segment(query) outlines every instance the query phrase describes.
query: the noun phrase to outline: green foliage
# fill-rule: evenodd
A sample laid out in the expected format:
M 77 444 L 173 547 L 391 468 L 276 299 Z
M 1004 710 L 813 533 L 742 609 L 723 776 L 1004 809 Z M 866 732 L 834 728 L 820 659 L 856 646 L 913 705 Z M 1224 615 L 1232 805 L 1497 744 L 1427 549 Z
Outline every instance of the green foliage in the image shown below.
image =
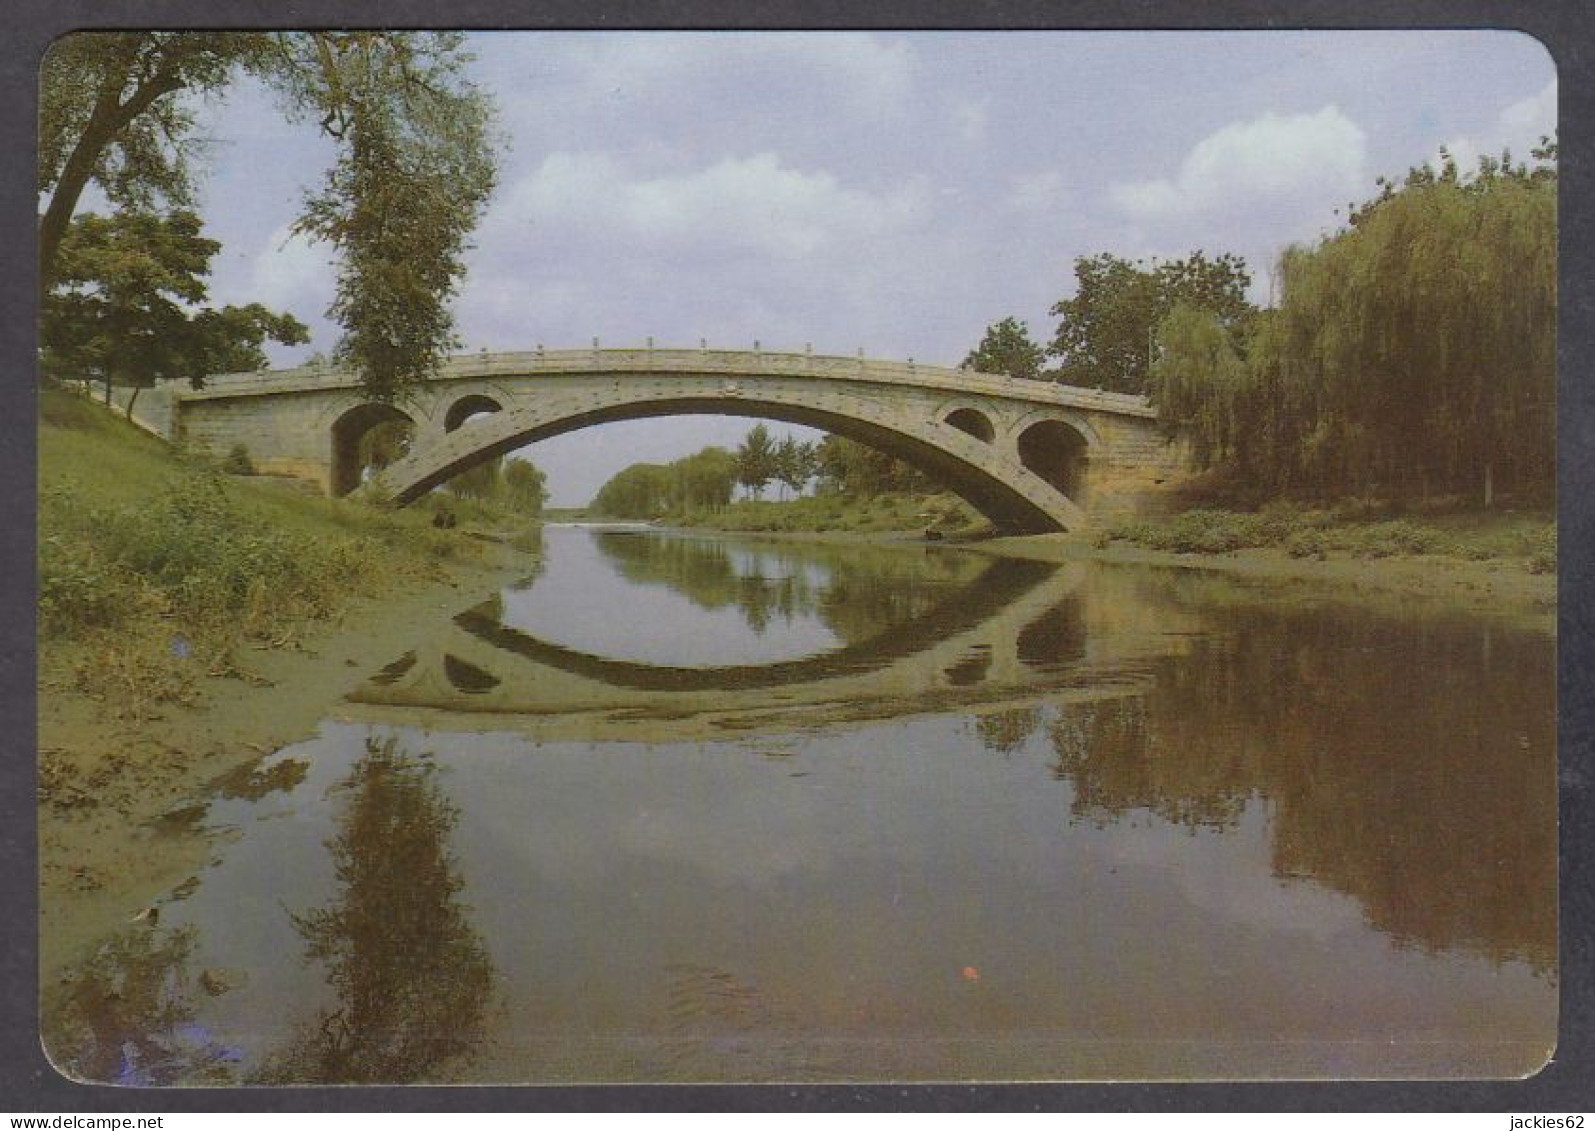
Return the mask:
M 1553 520 L 1523 515 L 1484 522 L 1443 515 L 1426 518 L 1369 518 L 1369 508 L 1358 503 L 1324 510 L 1307 510 L 1288 504 L 1273 504 L 1256 513 L 1197 508 L 1161 522 L 1142 521 L 1122 523 L 1098 534 L 1098 549 L 1113 541 L 1124 541 L 1151 549 L 1175 553 L 1223 554 L 1251 548 L 1279 548 L 1293 558 L 1321 560 L 1334 556 L 1368 559 L 1433 555 L 1478 560 L 1513 560 L 1532 573 L 1554 572 L 1556 557 L 1556 527 Z
M 590 508 L 591 512 L 601 516 L 626 519 L 652 519 L 660 516 L 670 508 L 672 477 L 668 468 L 661 464 L 633 464 L 615 475 L 600 488 Z
M 490 112 L 485 97 L 459 85 L 459 62 L 451 48 L 426 53 L 407 42 L 364 33 L 344 33 L 341 38 L 313 43 L 320 84 L 312 99 L 345 145 L 321 192 L 311 197 L 296 230 L 329 243 L 341 253 L 345 264 L 329 314 L 345 329 L 333 357 L 361 374 L 368 396 L 390 402 L 431 377 L 456 342 L 448 301 L 457 290 L 466 242 L 493 188 L 496 174 L 488 139 Z
M 199 464 L 175 461 L 165 446 L 79 397 L 59 389 L 41 391 L 39 527 L 39 624 L 41 640 L 78 637 L 113 628 L 123 642 L 154 633 L 162 650 L 179 631 L 198 649 L 222 650 L 240 634 L 274 640 L 340 608 L 348 597 L 414 574 L 430 576 L 436 559 L 454 554 L 460 543 L 424 525 L 420 515 L 383 513 L 345 500 L 316 499 L 253 481 L 228 482 Z
M 500 493 L 502 457 L 492 457 L 456 474 L 444 485 L 444 489 L 458 498 L 477 500 L 493 499 Z
M 814 477 L 818 466 L 817 449 L 815 445 L 787 436 L 777 445 L 774 456 L 775 477 L 780 484 L 795 495 L 800 493 L 805 485 Z
M 221 468 L 226 474 L 247 476 L 255 474 L 255 469 L 247 447 L 240 443 L 233 446 L 221 464 Z
M 310 120 L 339 144 L 339 157 L 321 192 L 311 197 L 297 229 L 332 245 L 343 259 L 331 314 L 346 331 L 335 356 L 358 370 L 370 396 L 388 402 L 431 373 L 454 341 L 448 305 L 463 267 L 461 253 L 495 179 L 488 101 L 464 78 L 462 40 L 456 33 L 324 31 L 316 32 L 96 32 L 66 36 L 51 47 L 42 66 L 39 192 L 46 197 L 39 226 L 41 292 L 48 295 L 57 280 L 68 223 L 86 186 L 96 182 L 119 209 L 137 211 L 190 204 L 193 194 L 189 159 L 196 144 L 193 96 L 223 92 L 241 73 L 256 75 L 277 90 L 290 117 Z
M 674 479 L 672 490 L 672 509 L 718 511 L 730 503 L 735 488 L 737 468 L 735 455 L 722 448 L 711 446 L 668 465 Z
M 142 505 L 103 507 L 59 493 L 42 502 L 53 528 L 75 527 L 76 538 L 63 531 L 42 541 L 40 560 L 40 621 L 43 634 L 69 633 L 84 627 L 115 624 L 147 598 L 189 623 L 211 626 L 235 619 L 247 629 L 284 615 L 325 616 L 329 587 L 352 581 L 362 568 L 363 554 L 355 543 L 308 539 L 261 526 L 231 503 L 219 479 L 194 474 L 174 482 L 163 495 Z M 69 509 L 80 513 L 76 523 L 63 515 Z
M 640 464 L 626 468 L 603 485 L 589 508 L 591 513 L 607 517 L 633 519 L 653 519 L 668 514 L 715 512 L 729 505 L 737 479 L 738 469 L 736 456 L 722 448 L 712 446 L 666 465 Z
M 923 494 L 935 489 L 932 483 L 916 469 L 886 453 L 840 436 L 827 435 L 816 450 L 816 470 L 819 477 L 821 490 L 856 497 L 865 498 L 890 492 Z
M 477 517 L 489 521 L 502 520 L 506 511 L 515 516 L 535 518 L 540 515 L 547 496 L 544 473 L 525 458 L 493 457 L 455 475 L 445 484 L 443 490 L 458 500 L 467 500 L 477 504 Z
M 40 321 L 41 367 L 45 375 L 61 380 L 91 380 L 109 386 L 147 387 L 161 379 L 185 379 L 198 389 L 207 375 L 260 368 L 267 363 L 261 344 L 268 338 L 291 345 L 309 340 L 305 326 L 290 316 L 275 314 L 258 304 L 194 309 L 207 298 L 206 276 L 220 244 L 202 236 L 200 219 L 192 212 L 178 211 L 166 216 L 124 211 L 107 218 L 90 213 L 72 220 L 60 245 L 54 287 L 44 298 Z
M 541 515 L 548 496 L 545 474 L 529 460 L 517 457 L 505 460 L 500 478 L 502 499 L 514 512 L 526 516 Z
M 1179 310 L 1166 319 L 1154 385 L 1165 424 L 1185 428 L 1200 459 L 1225 466 L 1268 493 L 1376 495 L 1401 500 L 1466 490 L 1488 507 L 1499 488 L 1545 494 L 1554 480 L 1557 190 L 1553 144 L 1546 142 L 1534 167 L 1484 158 L 1474 176 L 1464 178 L 1448 157 L 1438 172 L 1427 166 L 1412 171 L 1400 186 L 1382 181 L 1382 195 L 1352 213 L 1350 226 L 1311 249 L 1294 247 L 1282 258 L 1283 299 L 1278 309 L 1263 313 L 1235 348 L 1225 347 L 1212 327 Z
M 1009 317 L 988 327 L 979 345 L 964 358 L 962 366 L 982 373 L 999 374 L 1028 379 L 1040 379 L 1044 376 L 1041 369 L 1045 356 L 1043 349 L 1031 340 L 1026 322 Z
M 748 433 L 735 453 L 737 483 L 742 486 L 755 498 L 760 497 L 766 485 L 778 473 L 777 448 L 766 426 L 762 422 L 755 425 Z
M 203 96 L 221 90 L 241 68 L 256 68 L 266 63 L 272 37 L 260 34 L 177 32 L 93 32 L 65 36 L 53 43 L 41 62 L 38 191 L 48 197 L 40 222 L 41 291 L 48 292 L 55 280 L 58 247 L 85 188 L 95 182 L 118 209 L 143 213 L 161 205 L 180 207 L 193 203 L 190 160 L 197 143 L 193 135 L 195 100 L 177 97 L 180 90 Z
M 1288 514 L 1253 514 L 1197 509 L 1179 515 L 1171 521 L 1163 524 L 1134 522 L 1115 527 L 1112 532 L 1113 537 L 1153 549 L 1176 553 L 1219 554 L 1247 548 L 1278 544 L 1298 528 L 1298 520 Z
M 1146 392 L 1157 329 L 1177 304 L 1210 312 L 1227 331 L 1237 331 L 1254 311 L 1245 295 L 1251 279 L 1243 259 L 1226 252 L 1210 260 L 1203 251 L 1196 251 L 1186 258 L 1157 264 L 1150 270 L 1108 253 L 1075 260 L 1076 294 L 1051 308 L 1060 321 L 1048 352 L 1060 359 L 1057 378 L 1064 383 L 1131 393 Z
M 1243 439 L 1236 433 L 1245 416 L 1236 407 L 1252 394 L 1250 375 L 1233 336 L 1212 312 L 1178 302 L 1157 330 L 1162 353 L 1154 362 L 1149 373 L 1148 394 L 1158 408 L 1160 425 L 1171 436 L 1183 432 L 1191 441 L 1193 459 L 1204 469 L 1227 457 Z
M 933 529 L 954 534 L 977 524 L 978 516 L 962 501 L 952 496 L 930 496 L 889 493 L 857 498 L 829 492 L 779 502 L 767 500 L 742 500 L 718 512 L 688 512 L 672 515 L 672 521 L 682 526 L 751 533 L 808 533 L 831 532 L 866 534 L 916 532 Z
M 366 430 L 360 437 L 357 456 L 361 467 L 380 471 L 407 454 L 413 440 L 415 425 L 408 417 L 396 416 L 378 422 Z

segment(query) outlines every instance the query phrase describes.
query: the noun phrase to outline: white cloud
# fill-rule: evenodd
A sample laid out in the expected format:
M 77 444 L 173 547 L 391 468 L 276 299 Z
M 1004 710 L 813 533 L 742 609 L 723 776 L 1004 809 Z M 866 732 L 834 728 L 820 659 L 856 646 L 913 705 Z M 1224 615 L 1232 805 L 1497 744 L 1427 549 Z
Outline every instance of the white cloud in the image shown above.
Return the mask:
M 335 264 L 331 250 L 300 235 L 293 235 L 288 224 L 275 230 L 250 265 L 248 277 L 248 293 L 251 301 L 258 301 L 273 309 L 293 312 L 303 319 L 319 315 L 332 301 L 335 288 Z
M 1514 163 L 1528 159 L 1528 150 L 1537 144 L 1541 137 L 1554 135 L 1557 130 L 1557 82 L 1554 76 L 1539 92 L 1508 105 L 1498 116 L 1495 122 L 1483 130 L 1481 136 L 1466 135 L 1453 138 L 1445 143 L 1445 147 L 1464 177 L 1476 171 L 1481 156 L 1499 157 L 1503 150 L 1511 150 Z
M 1122 211 L 1141 218 L 1237 209 L 1299 196 L 1315 202 L 1357 191 L 1366 183 L 1366 135 L 1333 104 L 1315 113 L 1287 116 L 1269 113 L 1250 121 L 1232 123 L 1200 140 L 1188 153 L 1174 178 L 1122 183 L 1111 188 L 1111 199 Z
M 767 152 L 745 157 L 726 157 L 694 171 L 653 176 L 637 175 L 615 156 L 597 152 L 551 154 L 495 208 L 498 225 L 556 225 L 604 231 L 607 235 L 657 245 L 688 245 L 700 251 L 739 250 L 793 260 L 865 235 L 896 231 L 924 220 L 929 214 L 928 195 L 922 183 L 908 183 L 881 194 L 844 186 L 830 171 L 804 171 L 785 166 L 777 154 Z
M 1557 128 L 1557 80 L 1553 77 L 1542 90 L 1535 94 L 1512 104 L 1502 111 L 1498 122 L 1502 131 L 1512 137 L 1535 142 L 1542 136 L 1553 134 Z

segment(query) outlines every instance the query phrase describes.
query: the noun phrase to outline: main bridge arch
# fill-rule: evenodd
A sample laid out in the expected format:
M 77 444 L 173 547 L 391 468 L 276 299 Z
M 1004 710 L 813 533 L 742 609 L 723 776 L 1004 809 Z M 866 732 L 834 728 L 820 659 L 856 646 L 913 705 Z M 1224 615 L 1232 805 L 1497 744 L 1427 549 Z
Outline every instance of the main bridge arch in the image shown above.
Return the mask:
M 1085 510 L 1065 492 L 1079 481 L 1076 474 L 1062 481 L 1026 465 L 1021 443 L 999 444 L 989 430 L 969 430 L 966 416 L 941 415 L 928 403 L 922 412 L 907 411 L 839 383 L 738 381 L 706 376 L 693 383 L 673 374 L 669 381 L 610 381 L 574 391 L 542 390 L 462 427 L 420 438 L 405 457 L 383 469 L 374 482 L 398 505 L 405 505 L 477 463 L 534 442 L 597 425 L 635 419 L 695 414 L 729 415 L 776 420 L 815 427 L 871 446 L 909 463 L 966 500 L 998 527 L 1009 532 L 1050 532 L 1081 528 L 1086 522 Z M 1091 428 L 1072 426 L 1067 412 L 1049 417 L 1049 427 L 1064 430 L 1083 462 L 1097 442 Z

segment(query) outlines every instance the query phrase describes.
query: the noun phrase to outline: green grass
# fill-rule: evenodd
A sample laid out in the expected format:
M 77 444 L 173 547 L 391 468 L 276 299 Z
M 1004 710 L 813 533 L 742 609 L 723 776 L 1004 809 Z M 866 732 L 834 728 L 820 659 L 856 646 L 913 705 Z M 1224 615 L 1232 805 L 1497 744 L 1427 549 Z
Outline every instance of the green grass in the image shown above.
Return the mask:
M 228 476 L 210 462 L 185 456 L 71 392 L 47 389 L 40 395 L 38 597 L 40 644 L 75 642 L 86 645 L 95 685 L 158 698 L 180 697 L 171 678 L 173 661 L 197 660 L 214 675 L 234 672 L 233 650 L 245 639 L 278 644 L 294 642 L 307 626 L 335 615 L 354 597 L 439 573 L 439 564 L 472 544 L 457 533 L 433 530 L 428 512 L 385 512 L 353 501 L 318 498 L 282 481 Z
M 1385 509 L 1359 500 L 1323 509 L 1308 509 L 1286 503 L 1272 504 L 1254 512 L 1204 508 L 1189 510 L 1164 520 L 1123 522 L 1096 535 L 1099 547 L 1117 541 L 1173 553 L 1220 554 L 1254 548 L 1279 548 L 1292 557 L 1321 560 L 1335 555 L 1364 559 L 1424 556 L 1503 561 L 1536 573 L 1551 573 L 1556 569 L 1557 538 L 1555 520 L 1544 512 L 1474 511 L 1390 517 Z

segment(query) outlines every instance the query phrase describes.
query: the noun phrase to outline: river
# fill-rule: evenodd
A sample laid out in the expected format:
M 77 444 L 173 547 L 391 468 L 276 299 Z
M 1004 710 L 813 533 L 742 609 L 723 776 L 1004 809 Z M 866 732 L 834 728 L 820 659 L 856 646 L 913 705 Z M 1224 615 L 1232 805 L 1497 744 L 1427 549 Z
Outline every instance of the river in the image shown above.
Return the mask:
M 1164 568 L 1015 561 L 930 545 L 818 545 L 631 529 L 551 526 L 529 577 L 415 631 L 415 645 L 378 670 L 311 739 L 282 749 L 168 820 L 215 837 L 212 862 L 66 974 L 45 1028 L 52 1059 L 74 1078 L 125 1084 L 1369 1078 L 1516 1076 L 1537 1070 L 1554 1048 L 1557 1017 L 1554 640 L 1465 614 L 1379 612 L 1302 591 Z

